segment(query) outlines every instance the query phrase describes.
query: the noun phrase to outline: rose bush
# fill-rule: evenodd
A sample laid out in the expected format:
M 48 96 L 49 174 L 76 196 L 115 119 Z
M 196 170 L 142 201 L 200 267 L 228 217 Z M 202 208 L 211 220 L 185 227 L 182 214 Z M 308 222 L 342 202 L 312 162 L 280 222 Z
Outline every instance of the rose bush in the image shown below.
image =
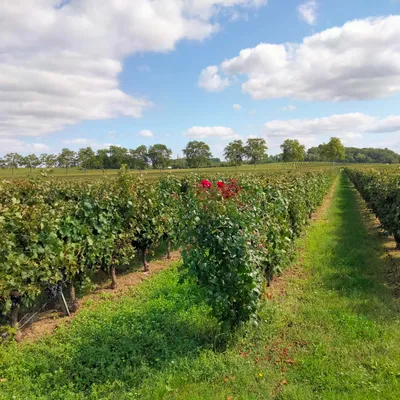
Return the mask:
M 217 182 L 217 189 L 197 192 L 193 192 L 184 215 L 189 219 L 185 230 L 186 246 L 182 252 L 184 264 L 183 277 L 194 281 L 203 288 L 206 300 L 211 306 L 214 314 L 224 326 L 233 327 L 255 318 L 264 280 L 270 282 L 274 274 L 278 273 L 292 257 L 295 239 L 303 229 L 316 206 L 320 203 L 332 184 L 337 170 L 329 170 L 318 173 L 301 173 L 288 179 L 284 175 L 277 179 L 249 176 L 242 177 L 240 181 L 233 179 Z

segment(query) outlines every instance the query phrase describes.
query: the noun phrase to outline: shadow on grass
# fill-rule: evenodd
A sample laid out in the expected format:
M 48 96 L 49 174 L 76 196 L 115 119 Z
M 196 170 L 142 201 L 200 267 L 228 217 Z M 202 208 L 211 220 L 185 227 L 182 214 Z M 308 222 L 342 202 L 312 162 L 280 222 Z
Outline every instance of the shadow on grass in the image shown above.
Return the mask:
M 145 379 L 166 369 L 174 370 L 174 366 L 181 364 L 182 360 L 193 360 L 204 350 L 213 350 L 214 341 L 219 329 L 215 319 L 210 317 L 208 307 L 204 304 L 198 286 L 189 284 L 178 285 L 176 270 L 163 272 L 153 280 L 146 283 L 143 288 L 132 291 L 132 296 L 116 301 L 105 302 L 93 310 L 83 311 L 69 327 L 55 336 L 33 346 L 25 347 L 19 368 L 23 369 L 30 383 L 38 395 L 46 395 L 53 392 L 68 394 L 91 394 L 94 387 L 102 387 L 108 385 L 117 385 L 119 391 L 123 392 L 137 389 Z
M 326 287 L 353 301 L 349 302 L 356 312 L 369 318 L 392 319 L 396 312 L 392 294 L 388 288 L 384 268 L 383 258 L 386 254 L 383 244 L 384 238 L 376 232 L 372 232 L 367 225 L 368 221 L 366 215 L 367 211 L 364 204 L 346 175 L 342 174 L 337 193 L 335 216 L 341 222 L 334 233 L 334 245 L 327 262 L 332 273 L 323 276 L 323 282 Z

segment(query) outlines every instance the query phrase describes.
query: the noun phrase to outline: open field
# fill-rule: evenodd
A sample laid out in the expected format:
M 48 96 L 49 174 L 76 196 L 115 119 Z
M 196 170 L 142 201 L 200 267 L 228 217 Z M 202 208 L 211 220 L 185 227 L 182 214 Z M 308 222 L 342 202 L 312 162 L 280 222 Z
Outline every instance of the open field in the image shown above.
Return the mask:
M 322 163 L 280 163 L 253 165 L 242 165 L 236 168 L 232 167 L 203 168 L 195 169 L 171 169 L 161 170 L 147 169 L 142 171 L 134 170 L 129 171 L 130 174 L 137 175 L 143 174 L 144 176 L 157 177 L 170 174 L 177 175 L 183 175 L 195 172 L 202 173 L 207 172 L 211 174 L 216 173 L 227 173 L 225 174 L 252 172 L 265 172 L 279 170 L 289 170 L 299 168 L 314 168 L 322 166 L 328 166 L 332 163 Z M 65 168 L 54 168 L 52 173 L 47 176 L 53 177 L 59 177 L 67 179 L 90 178 L 99 178 L 103 176 L 116 176 L 120 170 L 107 169 L 105 170 L 90 170 L 85 171 L 78 168 L 69 168 L 67 175 Z M 31 175 L 29 168 L 19 168 L 14 170 L 14 179 L 21 179 L 30 177 L 40 175 L 43 170 L 39 168 L 33 170 Z M 12 179 L 12 171 L 9 169 L 0 169 L 0 178 Z

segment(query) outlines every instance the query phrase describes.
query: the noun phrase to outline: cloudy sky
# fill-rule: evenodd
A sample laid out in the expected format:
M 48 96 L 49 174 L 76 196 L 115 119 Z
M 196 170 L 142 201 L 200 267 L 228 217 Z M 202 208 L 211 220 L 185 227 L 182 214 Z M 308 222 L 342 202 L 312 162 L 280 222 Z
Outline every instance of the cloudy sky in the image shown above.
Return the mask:
M 237 138 L 266 137 L 271 154 L 279 153 L 279 145 L 287 138 L 297 138 L 308 147 L 327 141 L 332 136 L 338 136 L 349 146 L 388 147 L 400 152 L 400 0 L 207 0 L 22 0 L 0 2 L 0 155 L 12 151 L 23 153 L 58 152 L 63 146 L 75 149 L 89 145 L 96 149 L 113 144 L 134 148 L 141 144 L 165 143 L 181 156 L 182 149 L 189 140 L 199 139 L 209 143 L 215 155 L 220 157 L 228 141 Z

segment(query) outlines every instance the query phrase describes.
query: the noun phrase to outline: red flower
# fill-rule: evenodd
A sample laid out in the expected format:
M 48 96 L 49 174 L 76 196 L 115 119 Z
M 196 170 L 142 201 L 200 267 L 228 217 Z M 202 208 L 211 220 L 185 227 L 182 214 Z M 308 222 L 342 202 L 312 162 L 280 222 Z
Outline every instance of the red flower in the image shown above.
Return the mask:
M 224 186 L 224 182 L 220 181 L 218 183 L 217 181 L 217 185 L 221 190 Z
M 232 197 L 236 195 L 239 191 L 241 189 L 238 185 L 236 180 L 231 180 L 229 183 L 225 184 L 221 187 L 220 187 L 223 198 L 227 199 Z
M 202 187 L 205 188 L 210 189 L 212 186 L 211 182 L 208 180 L 202 180 L 201 183 Z

